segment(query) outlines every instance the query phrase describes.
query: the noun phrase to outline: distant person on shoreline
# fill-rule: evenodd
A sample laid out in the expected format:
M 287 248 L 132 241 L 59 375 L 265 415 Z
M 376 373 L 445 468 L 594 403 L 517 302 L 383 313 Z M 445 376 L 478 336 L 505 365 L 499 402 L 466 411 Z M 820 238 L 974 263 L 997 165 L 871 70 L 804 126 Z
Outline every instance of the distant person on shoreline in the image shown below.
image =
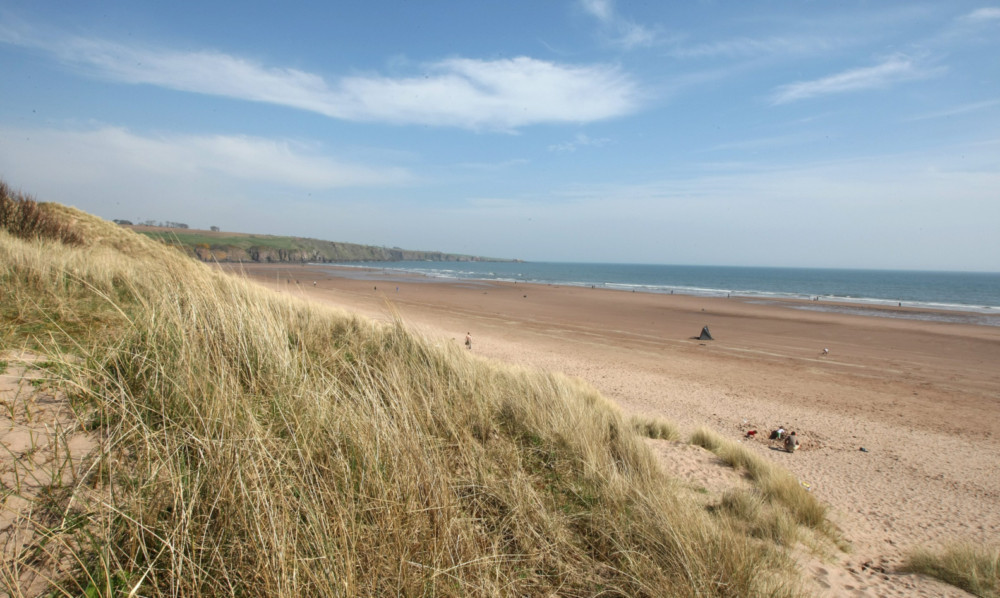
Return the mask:
M 466 336 L 465 341 L 465 345 L 468 350 L 471 350 L 472 342 L 471 335 L 470 331 Z

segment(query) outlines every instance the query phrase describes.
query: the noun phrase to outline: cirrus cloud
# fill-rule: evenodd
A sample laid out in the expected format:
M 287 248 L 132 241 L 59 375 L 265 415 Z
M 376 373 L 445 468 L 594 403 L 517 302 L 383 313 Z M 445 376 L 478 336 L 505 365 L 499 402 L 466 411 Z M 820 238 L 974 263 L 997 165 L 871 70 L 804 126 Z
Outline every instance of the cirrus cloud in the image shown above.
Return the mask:
M 971 21 L 976 21 L 980 22 L 987 21 L 1000 20 L 1000 8 L 996 7 L 984 7 L 986 8 L 981 8 L 974 11 L 965 16 L 965 19 Z
M 41 176 L 56 163 L 62 176 L 69 178 L 77 175 L 90 177 L 99 172 L 131 173 L 152 178 L 203 180 L 222 179 L 259 182 L 308 189 L 328 189 L 350 187 L 388 187 L 413 183 L 417 177 L 405 169 L 388 166 L 372 166 L 346 162 L 324 154 L 313 144 L 293 140 L 221 135 L 141 135 L 121 127 L 107 126 L 88 130 L 30 129 L 0 128 L 0 135 L 8 141 L 0 149 L 0 161 L 10 173 L 22 174 L 28 179 Z
M 100 39 L 40 35 L 32 29 L 0 28 L 0 42 L 44 51 L 87 76 L 129 84 L 142 84 L 189 92 L 278 105 L 314 112 L 335 119 L 507 131 L 544 123 L 587 123 L 626 115 L 640 108 L 642 94 L 637 83 L 617 66 L 604 64 L 561 64 L 525 56 L 496 60 L 450 58 L 421 65 L 421 76 L 390 77 L 376 74 L 355 75 L 331 79 L 298 69 L 270 66 L 219 51 L 183 51 L 132 46 Z
M 626 49 L 631 49 L 639 47 L 651 47 L 660 42 L 660 36 L 657 31 L 646 26 L 636 23 L 617 14 L 612 0 L 580 0 L 580 6 L 585 12 L 598 20 L 602 25 L 611 44 Z
M 874 66 L 851 69 L 832 75 L 813 80 L 797 82 L 780 86 L 774 92 L 771 99 L 773 104 L 783 104 L 825 95 L 888 87 L 894 83 L 925 78 L 936 74 L 939 70 L 925 68 L 909 57 L 902 55 L 895 55 Z

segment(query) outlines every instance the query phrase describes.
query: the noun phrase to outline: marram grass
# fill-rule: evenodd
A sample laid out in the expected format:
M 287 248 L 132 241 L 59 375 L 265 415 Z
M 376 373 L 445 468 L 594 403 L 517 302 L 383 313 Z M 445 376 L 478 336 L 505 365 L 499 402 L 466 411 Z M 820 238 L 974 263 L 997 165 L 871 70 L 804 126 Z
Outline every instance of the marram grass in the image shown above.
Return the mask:
M 49 206 L 84 238 L 81 247 L 50 239 L 16 238 L 0 229 L 0 281 L 5 294 L 3 350 L 31 344 L 47 351 L 71 353 L 65 380 L 102 443 L 85 484 L 72 488 L 64 507 L 74 523 L 47 528 L 45 558 L 22 554 L 23 563 L 39 571 L 47 561 L 63 563 L 51 580 L 53 591 L 71 595 L 212 596 L 502 595 L 633 596 L 798 596 L 793 564 L 773 543 L 760 541 L 679 496 L 682 488 L 663 474 L 628 419 L 589 385 L 563 376 L 505 367 L 475 359 L 454 346 L 419 337 L 399 321 L 385 325 L 274 293 L 192 261 L 172 250 L 71 209 Z M 19 579 L 7 567 L 0 582 L 15 596 Z
M 682 437 L 679 428 L 671 422 L 659 417 L 633 415 L 629 417 L 629 421 L 635 431 L 641 435 L 652 439 L 676 441 Z
M 967 543 L 953 543 L 938 551 L 934 551 L 924 548 L 912 551 L 904 566 L 904 571 L 925 574 L 960 588 L 982 598 L 997 598 L 1000 594 L 1000 546 L 984 546 Z
M 709 429 L 703 427 L 698 429 L 692 434 L 690 442 L 714 452 L 722 461 L 739 470 L 744 471 L 760 494 L 765 500 L 782 504 L 798 523 L 821 532 L 836 542 L 842 542 L 839 533 L 827 519 L 827 507 L 801 486 L 796 478 L 787 471 L 754 453 L 745 447 L 728 439 Z

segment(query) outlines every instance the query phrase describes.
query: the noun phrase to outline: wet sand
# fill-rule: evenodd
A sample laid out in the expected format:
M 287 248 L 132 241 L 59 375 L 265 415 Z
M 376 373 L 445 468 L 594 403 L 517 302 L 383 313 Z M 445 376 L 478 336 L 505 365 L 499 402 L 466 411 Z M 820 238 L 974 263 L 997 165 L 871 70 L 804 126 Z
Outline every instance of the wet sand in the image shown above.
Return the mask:
M 504 361 L 560 371 L 585 379 L 628 412 L 660 416 L 679 424 L 687 433 L 704 424 L 735 440 L 739 439 L 809 483 L 818 497 L 831 505 L 834 518 L 853 547 L 849 553 L 805 565 L 818 593 L 831 596 L 962 596 L 966 593 L 917 576 L 891 573 L 912 546 L 936 546 L 958 539 L 995 544 L 1000 536 L 1000 327 L 809 311 L 787 304 L 512 283 L 445 282 L 372 272 L 373 279 L 342 278 L 326 267 L 278 265 L 230 266 L 277 290 L 332 303 L 371 317 L 389 319 L 393 311 L 426 335 L 461 344 L 471 332 L 473 353 Z M 719 475 L 710 460 L 691 467 L 690 448 L 662 441 L 653 443 L 667 469 L 694 481 Z M 793 455 L 771 449 L 766 433 L 780 426 L 799 432 L 803 450 Z M 695 340 L 704 325 L 710 326 L 715 341 Z M 755 440 L 743 439 L 749 429 L 759 430 Z

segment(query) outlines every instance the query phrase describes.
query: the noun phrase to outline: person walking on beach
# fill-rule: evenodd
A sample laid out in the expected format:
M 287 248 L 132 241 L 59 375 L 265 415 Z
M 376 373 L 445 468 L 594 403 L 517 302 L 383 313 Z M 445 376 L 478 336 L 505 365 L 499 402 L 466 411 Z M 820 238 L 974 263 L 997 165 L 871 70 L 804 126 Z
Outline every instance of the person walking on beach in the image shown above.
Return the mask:
M 471 350 L 472 341 L 470 332 L 467 332 L 467 334 L 465 340 L 465 345 L 468 350 Z

